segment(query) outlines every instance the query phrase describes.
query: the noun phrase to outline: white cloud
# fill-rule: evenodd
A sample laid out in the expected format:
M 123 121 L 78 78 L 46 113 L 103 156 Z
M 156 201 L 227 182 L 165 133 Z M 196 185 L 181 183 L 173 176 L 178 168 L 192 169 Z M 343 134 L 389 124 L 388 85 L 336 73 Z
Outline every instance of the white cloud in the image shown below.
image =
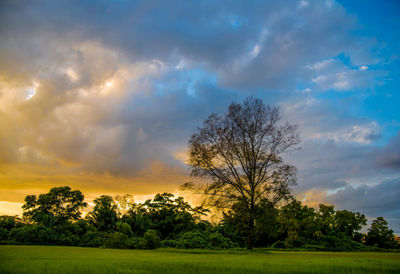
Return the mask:
M 336 61 L 333 59 L 325 59 L 327 60 L 323 60 L 310 65 L 305 66 L 310 69 L 318 72 L 319 71 L 324 69 L 328 67 L 333 63 Z
M 374 121 L 367 124 L 363 124 L 353 125 L 341 129 L 328 132 L 315 132 L 307 135 L 309 138 L 314 139 L 333 140 L 336 142 L 350 142 L 364 144 L 370 144 L 380 136 L 380 126 Z
M 356 69 L 350 67 L 339 60 L 333 59 L 326 59 L 306 66 L 306 67 L 311 73 L 311 81 L 316 85 L 316 89 L 322 91 L 331 90 L 329 89 L 340 91 L 349 91 L 366 88 L 374 85 L 375 72 L 369 71 L 367 72 L 368 67 L 362 66 Z

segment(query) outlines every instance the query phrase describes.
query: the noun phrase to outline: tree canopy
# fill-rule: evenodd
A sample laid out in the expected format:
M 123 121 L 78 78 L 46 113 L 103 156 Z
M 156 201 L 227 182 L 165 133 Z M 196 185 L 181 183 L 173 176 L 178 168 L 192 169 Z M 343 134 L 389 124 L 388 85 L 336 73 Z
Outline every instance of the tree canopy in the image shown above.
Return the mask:
M 200 185 L 186 184 L 185 187 L 200 190 L 201 193 L 208 195 L 209 202 L 218 207 L 228 207 L 239 202 L 245 206 L 247 215 L 248 239 L 247 247 L 252 249 L 253 243 L 254 220 L 258 211 L 257 207 L 261 202 L 275 205 L 283 199 L 291 198 L 289 186 L 295 183 L 295 167 L 284 162 L 282 157 L 284 153 L 296 148 L 299 143 L 299 138 L 296 126 L 288 123 L 282 123 L 278 108 L 264 105 L 261 100 L 250 97 L 245 100 L 243 104 L 232 103 L 229 107 L 227 113 L 223 115 L 212 114 L 189 140 L 189 163 L 192 175 L 209 179 L 207 183 Z
M 38 198 L 36 195 L 28 195 L 25 199 L 25 203 L 22 208 L 24 209 L 23 216 L 29 220 L 41 223 L 45 225 L 49 226 L 76 220 L 80 218 L 82 208 L 86 208 L 87 204 L 84 200 L 83 194 L 78 190 L 71 191 L 71 187 L 65 186 L 63 187 L 58 187 L 52 188 L 47 194 L 40 194 Z

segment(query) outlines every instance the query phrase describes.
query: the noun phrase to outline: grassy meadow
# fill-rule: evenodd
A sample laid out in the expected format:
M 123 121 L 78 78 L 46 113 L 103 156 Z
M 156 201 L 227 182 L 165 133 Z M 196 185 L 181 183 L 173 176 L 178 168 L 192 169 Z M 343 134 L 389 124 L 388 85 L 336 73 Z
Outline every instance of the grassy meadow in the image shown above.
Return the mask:
M 288 251 L 269 251 L 256 250 L 249 252 L 245 250 L 229 250 L 225 251 L 205 250 L 187 250 L 167 249 L 145 250 L 125 250 L 90 248 L 50 246 L 0 246 L 0 273 L 400 273 L 400 253 L 346 252 L 310 252 Z

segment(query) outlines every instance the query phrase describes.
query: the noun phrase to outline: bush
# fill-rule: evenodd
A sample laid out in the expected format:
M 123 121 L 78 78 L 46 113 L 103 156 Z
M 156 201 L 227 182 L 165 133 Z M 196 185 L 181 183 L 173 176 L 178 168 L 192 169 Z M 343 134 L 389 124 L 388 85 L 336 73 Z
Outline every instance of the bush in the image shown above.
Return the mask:
M 108 248 L 118 248 L 122 249 L 124 248 L 128 248 L 128 239 L 129 239 L 127 235 L 119 232 L 113 232 L 115 233 L 111 233 L 108 238 L 105 242 L 104 246 Z
M 63 234 L 59 235 L 57 244 L 65 246 L 76 246 L 78 245 L 80 240 L 79 237 L 73 234 L 67 233 L 68 234 Z
M 175 247 L 180 248 L 184 248 L 188 249 L 193 248 L 210 248 L 211 246 L 209 242 L 208 243 L 208 238 L 205 234 L 204 232 L 196 231 L 190 231 L 185 233 L 175 241 Z
M 142 237 L 132 237 L 128 239 L 126 243 L 127 244 L 127 248 L 132 249 L 147 249 L 148 247 L 147 241 Z
M 302 246 L 302 248 L 312 250 L 317 250 L 317 251 L 321 250 L 325 250 L 326 248 L 325 246 L 321 245 L 310 244 L 306 244 Z
M 365 249 L 365 246 L 358 242 L 357 242 L 345 237 L 344 238 L 340 238 L 333 236 L 325 236 L 321 239 L 321 243 L 320 243 L 323 248 L 323 250 L 332 251 L 348 251 Z
M 130 236 L 132 235 L 132 230 L 130 225 L 126 223 L 121 222 L 117 222 L 117 231 L 127 235 Z
M 137 249 L 138 247 L 139 238 L 135 237 L 132 237 L 128 239 L 126 243 L 127 244 L 127 248 L 132 249 Z
M 284 242 L 280 240 L 277 241 L 270 247 L 274 248 L 278 248 L 282 249 L 280 248 L 285 248 L 286 246 L 285 247 L 285 242 Z
M 90 247 L 99 247 L 103 245 L 105 243 L 106 239 L 105 235 L 103 233 L 95 231 L 95 232 L 90 231 L 81 237 L 79 246 Z
M 0 245 L 19 245 L 22 243 L 17 242 L 14 240 L 2 240 L 1 242 L 0 240 Z
M 42 226 L 27 225 L 12 229 L 10 233 L 10 238 L 20 243 L 27 244 L 44 244 L 42 245 L 56 244 L 58 240 L 55 231 L 49 228 Z
M 9 231 L 7 229 L 0 227 L 0 240 L 6 240 L 8 239 Z
M 144 238 L 146 242 L 146 247 L 150 249 L 153 249 L 159 247 L 160 243 L 160 238 L 155 230 L 151 230 L 151 228 L 149 231 L 148 229 L 144 235 Z
M 143 238 L 138 238 L 138 242 L 137 247 L 139 249 L 146 249 L 147 247 L 147 241 Z
M 221 234 L 217 232 L 215 232 L 209 235 L 209 241 L 212 247 L 219 248 L 224 248 L 224 249 L 228 248 L 232 248 L 234 245 L 231 239 L 225 237 Z
M 211 233 L 207 232 L 197 231 L 190 231 L 183 234 L 178 238 L 174 240 L 165 240 L 162 242 L 162 246 L 167 247 L 184 248 L 188 249 L 197 248 L 230 248 L 234 246 L 232 242 L 229 238 L 224 237 L 223 235 L 218 232 Z

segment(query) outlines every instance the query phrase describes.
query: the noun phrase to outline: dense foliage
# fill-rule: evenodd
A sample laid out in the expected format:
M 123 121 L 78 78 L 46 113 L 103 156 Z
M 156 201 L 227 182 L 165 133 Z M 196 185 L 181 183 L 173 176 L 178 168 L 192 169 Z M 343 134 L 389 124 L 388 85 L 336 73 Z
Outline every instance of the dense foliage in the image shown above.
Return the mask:
M 179 248 L 223 248 L 242 247 L 246 246 L 249 214 L 244 205 L 240 203 L 234 204 L 230 210 L 224 212 L 219 224 L 213 224 L 201 218 L 209 211 L 201 207 L 193 207 L 181 197 L 176 198 L 170 193 L 157 194 L 154 198 L 141 203 L 134 203 L 128 196 L 114 197 L 103 195 L 94 200 L 94 207 L 82 219 L 82 212 L 87 205 L 81 192 L 77 190 L 73 191 L 68 187 L 52 188 L 49 193 L 37 196 L 31 195 L 27 196 L 23 207 L 24 211 L 22 218 L 15 216 L 0 216 L 0 244 L 30 244 L 120 248 L 151 249 L 161 246 Z M 342 210 L 335 211 L 334 206 L 320 204 L 318 211 L 295 200 L 278 209 L 266 200 L 258 204 L 254 230 L 254 246 L 259 247 L 288 248 L 301 248 L 319 250 L 375 250 L 400 247 L 394 237 L 393 231 L 389 229 L 385 220 L 381 216 L 374 220 L 367 234 L 361 234 L 360 229 L 367 224 L 363 214 Z

